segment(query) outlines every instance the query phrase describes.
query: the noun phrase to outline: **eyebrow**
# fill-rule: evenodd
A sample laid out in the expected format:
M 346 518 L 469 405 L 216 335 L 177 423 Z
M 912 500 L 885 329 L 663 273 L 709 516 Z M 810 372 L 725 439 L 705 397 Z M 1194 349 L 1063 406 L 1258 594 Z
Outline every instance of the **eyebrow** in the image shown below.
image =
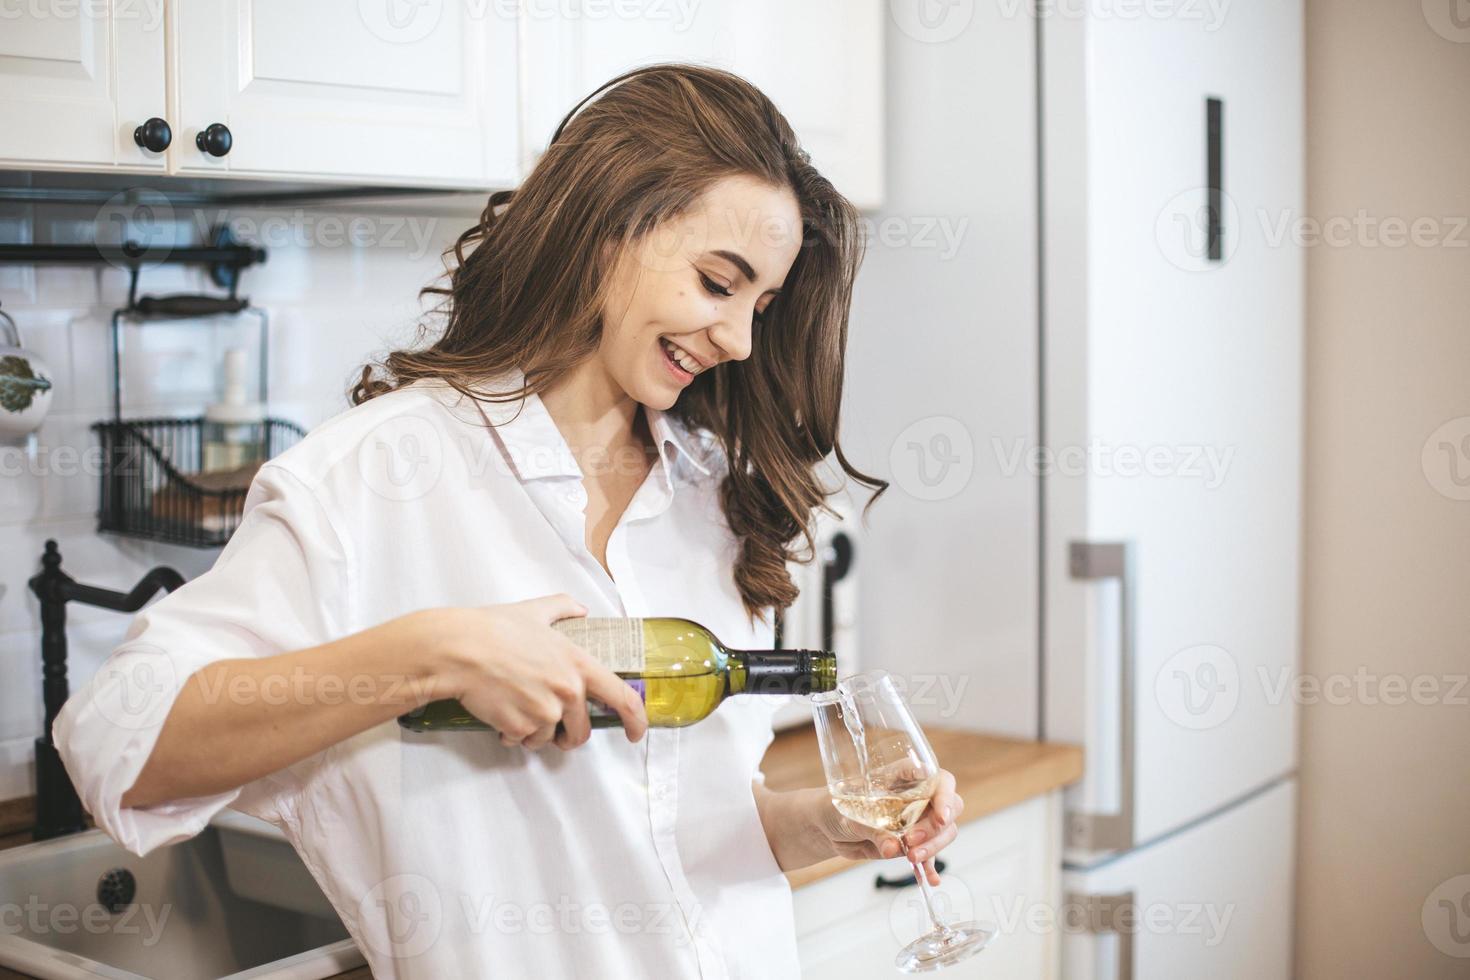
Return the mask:
M 754 283 L 758 277 L 754 269 L 744 257 L 736 252 L 722 249 L 720 250 L 713 250 L 711 254 L 721 257 L 734 264 L 749 282 Z M 780 288 L 772 288 L 769 292 L 780 294 Z

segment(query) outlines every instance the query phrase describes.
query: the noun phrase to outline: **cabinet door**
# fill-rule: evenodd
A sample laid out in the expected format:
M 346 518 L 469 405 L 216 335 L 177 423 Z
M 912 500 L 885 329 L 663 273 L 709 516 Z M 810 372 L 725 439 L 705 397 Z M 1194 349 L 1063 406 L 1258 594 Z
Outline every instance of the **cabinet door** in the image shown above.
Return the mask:
M 512 184 L 516 157 L 516 22 L 501 5 L 358 3 L 353 0 L 307 3 L 278 0 L 178 0 L 175 34 L 180 123 L 171 167 L 178 173 L 334 179 L 382 179 L 405 185 L 480 187 Z M 229 128 L 232 146 L 224 156 L 212 156 L 198 149 L 194 138 L 213 123 Z
M 606 15 L 570 17 L 546 11 L 528 12 L 523 29 L 523 52 L 528 76 L 538 79 L 535 87 L 527 91 L 523 119 L 523 170 L 533 166 L 564 114 L 596 87 L 632 67 L 660 61 L 688 61 L 729 69 L 753 81 L 777 104 L 824 175 L 861 208 L 875 208 L 881 203 L 883 188 L 883 45 L 884 7 L 880 0 L 806 0 L 798 4 L 766 0 L 710 0 L 691 6 L 669 4 L 638 17 L 617 16 L 617 5 L 606 8 Z
M 1048 925 L 1060 899 L 1060 799 L 1055 791 L 986 818 L 961 825 L 959 838 L 940 856 L 947 866 L 935 895 L 937 912 L 948 921 L 980 921 L 998 930 L 996 936 L 981 953 L 944 971 L 946 978 L 1021 978 L 1049 980 L 1057 975 L 1059 948 L 1057 931 Z M 923 899 L 916 885 L 899 889 L 874 887 L 877 876 L 903 881 L 908 873 L 905 859 L 865 864 L 796 890 L 794 900 L 800 958 L 804 980 L 876 980 L 896 976 L 893 960 L 901 948 L 927 930 Z
M 65 11 L 62 6 L 18 3 L 0 14 L 0 167 L 90 170 L 115 167 L 145 172 L 164 169 L 164 154 L 145 151 L 133 141 L 133 129 L 150 117 L 166 118 L 163 4 L 138 4 L 109 14 L 94 13 L 84 1 Z

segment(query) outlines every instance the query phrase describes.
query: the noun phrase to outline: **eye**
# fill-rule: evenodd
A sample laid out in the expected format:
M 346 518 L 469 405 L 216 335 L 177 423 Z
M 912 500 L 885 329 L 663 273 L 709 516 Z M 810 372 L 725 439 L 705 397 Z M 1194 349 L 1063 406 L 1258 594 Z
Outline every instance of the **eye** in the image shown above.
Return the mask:
M 719 295 L 727 298 L 733 296 L 733 292 L 720 285 L 707 275 L 701 272 L 700 277 L 705 289 L 712 294 Z

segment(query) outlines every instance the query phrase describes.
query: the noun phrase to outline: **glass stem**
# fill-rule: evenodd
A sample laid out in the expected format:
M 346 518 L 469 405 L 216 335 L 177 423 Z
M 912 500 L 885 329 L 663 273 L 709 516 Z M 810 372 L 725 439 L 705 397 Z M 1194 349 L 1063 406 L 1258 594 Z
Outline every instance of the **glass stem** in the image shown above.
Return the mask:
M 932 891 L 922 862 L 915 862 L 909 854 L 909 847 L 900 835 L 899 842 L 903 853 L 913 868 L 916 880 L 921 889 L 932 929 L 933 934 L 943 937 L 949 936 L 953 932 L 940 918 L 936 912 L 934 904 Z

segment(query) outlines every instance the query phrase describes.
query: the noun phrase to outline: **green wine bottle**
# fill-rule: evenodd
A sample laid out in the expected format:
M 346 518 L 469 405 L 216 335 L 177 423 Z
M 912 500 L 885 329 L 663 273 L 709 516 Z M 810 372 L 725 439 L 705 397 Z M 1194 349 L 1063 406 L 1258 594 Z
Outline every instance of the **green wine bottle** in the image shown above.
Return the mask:
M 576 618 L 560 620 L 552 626 L 598 661 L 614 671 L 641 695 L 651 727 L 683 727 L 709 716 L 726 697 L 737 694 L 809 694 L 833 690 L 836 685 L 836 656 L 831 652 L 796 650 L 731 650 L 699 623 L 683 618 L 655 617 L 638 619 L 608 618 Z M 397 718 L 404 729 L 423 732 L 491 730 L 490 726 L 469 712 L 457 699 L 432 701 Z M 620 716 L 594 700 L 588 704 L 592 728 L 620 727 Z

